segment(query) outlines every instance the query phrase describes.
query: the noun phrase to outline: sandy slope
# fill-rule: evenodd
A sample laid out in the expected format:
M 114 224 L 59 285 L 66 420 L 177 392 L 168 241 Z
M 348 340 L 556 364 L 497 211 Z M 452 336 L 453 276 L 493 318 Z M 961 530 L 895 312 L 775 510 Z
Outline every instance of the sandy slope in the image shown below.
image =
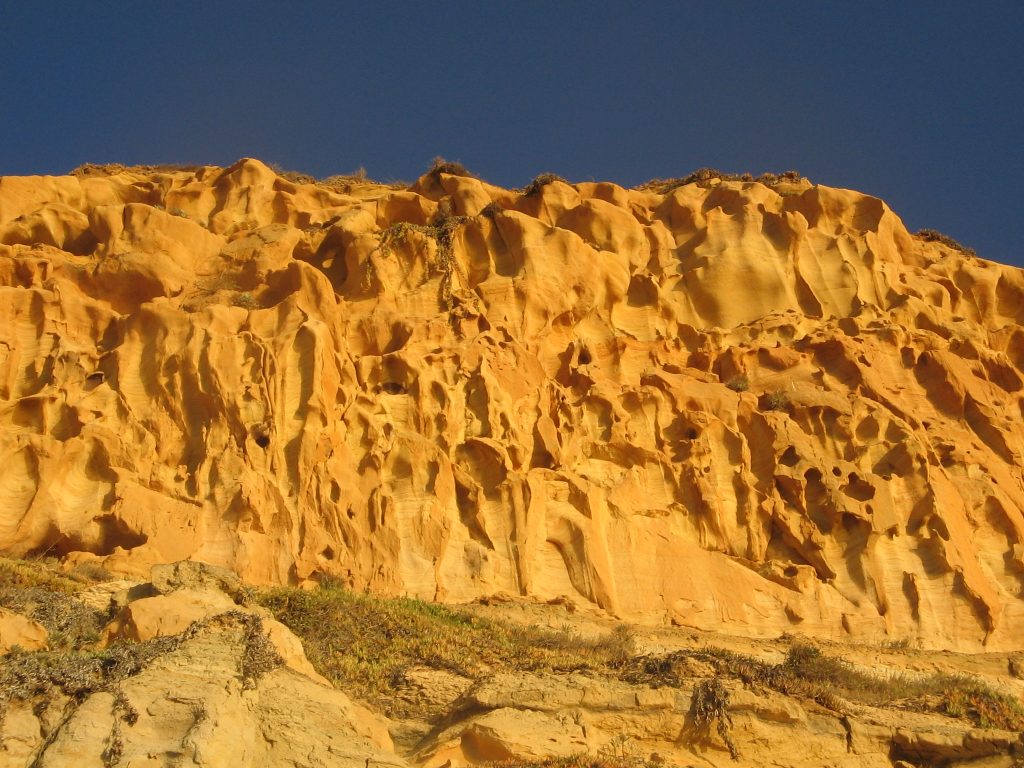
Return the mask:
M 359 182 L 331 187 L 289 182 L 252 159 L 226 169 L 140 170 L 61 177 L 0 177 L 0 537 L 0 550 L 16 554 L 46 551 L 144 576 L 152 563 L 192 558 L 229 566 L 254 583 L 300 582 L 330 573 L 358 587 L 454 602 L 498 592 L 587 602 L 623 617 L 762 637 L 787 632 L 868 641 L 913 637 L 930 647 L 1013 649 L 1024 634 L 1024 325 L 1024 273 L 913 237 L 882 200 L 809 183 L 706 182 L 661 193 L 601 183 L 550 183 L 527 195 L 450 174 L 428 174 L 407 190 Z

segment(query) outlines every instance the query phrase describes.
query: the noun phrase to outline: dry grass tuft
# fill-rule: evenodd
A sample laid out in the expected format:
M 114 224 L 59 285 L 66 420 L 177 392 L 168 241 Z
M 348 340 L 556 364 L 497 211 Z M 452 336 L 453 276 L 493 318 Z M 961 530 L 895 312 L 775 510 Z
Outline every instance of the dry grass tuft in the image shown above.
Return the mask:
M 443 157 L 438 156 L 433 159 L 431 166 L 427 171 L 427 175 L 438 177 L 443 174 L 448 175 L 472 178 L 478 178 L 475 174 L 471 173 L 461 162 L 445 160 Z
M 81 581 L 58 571 L 58 560 L 42 558 L 19 560 L 0 557 L 0 588 L 9 587 L 39 587 L 68 594 L 72 594 L 82 589 L 83 585 Z
M 797 170 L 791 170 L 779 173 L 766 172 L 756 177 L 749 173 L 737 174 L 724 172 L 713 168 L 702 168 L 684 177 L 665 179 L 653 179 L 637 187 L 637 189 L 652 191 L 662 194 L 667 194 L 681 187 L 691 184 L 697 184 L 703 187 L 708 187 L 713 180 L 728 181 L 758 182 L 767 186 L 773 186 L 786 182 L 799 182 L 804 179 Z
M 280 178 L 294 184 L 316 184 L 317 180 L 314 176 L 300 172 L 287 170 L 283 169 L 278 163 L 268 163 L 268 168 L 276 174 Z
M 90 561 L 84 561 L 74 566 L 71 570 L 72 577 L 83 579 L 90 583 L 99 583 L 113 580 L 115 576 L 98 562 Z
M 937 242 L 959 252 L 972 257 L 977 256 L 976 250 L 963 245 L 954 239 L 936 230 L 930 229 L 922 229 L 915 233 L 914 236 L 926 242 Z
M 770 411 L 787 411 L 790 406 L 790 399 L 787 393 L 782 390 L 776 390 L 763 395 L 760 400 L 760 406 L 763 410 Z
M 116 163 L 104 164 L 87 163 L 77 167 L 71 171 L 69 175 L 80 177 L 111 176 L 126 172 L 144 174 L 190 172 L 194 173 L 201 170 L 205 167 L 200 165 L 178 164 L 134 165 L 130 166 Z
M 497 216 L 504 212 L 506 210 L 503 206 L 496 202 L 493 201 L 489 203 L 480 211 L 479 215 L 493 220 Z
M 743 375 L 737 375 L 730 378 L 725 384 L 726 387 L 737 393 L 747 391 L 749 388 L 749 380 L 747 376 Z
M 530 184 L 523 188 L 522 193 L 523 196 L 531 196 L 537 194 L 546 186 L 554 182 L 561 182 L 567 184 L 571 184 L 565 178 L 553 173 L 541 173 L 533 179 Z

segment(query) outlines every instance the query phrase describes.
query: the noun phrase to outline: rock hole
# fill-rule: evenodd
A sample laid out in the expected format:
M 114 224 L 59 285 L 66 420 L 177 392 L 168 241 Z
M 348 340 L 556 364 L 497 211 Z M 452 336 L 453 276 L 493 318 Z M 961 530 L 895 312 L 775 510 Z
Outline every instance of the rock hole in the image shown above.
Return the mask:
M 554 460 L 550 452 L 542 447 L 535 444 L 533 452 L 531 456 L 530 464 L 531 468 L 543 468 L 550 469 L 554 467 Z
M 268 447 L 270 443 L 270 437 L 269 432 L 265 426 L 258 426 L 253 428 L 252 433 L 253 439 L 257 446 L 264 449 Z
M 582 349 L 579 353 L 578 357 L 578 361 L 580 365 L 589 365 L 592 361 L 592 357 L 590 353 L 587 349 Z
M 391 337 L 383 351 L 387 354 L 395 352 L 403 348 L 406 344 L 412 335 L 412 328 L 404 323 L 394 323 L 391 329 Z
M 864 522 L 858 517 L 850 513 L 843 513 L 841 520 L 844 529 L 849 534 L 857 530 L 857 528 Z
M 380 385 L 380 390 L 390 395 L 396 395 L 405 394 L 406 391 L 404 386 L 397 382 L 385 382 Z
M 634 275 L 631 279 L 627 292 L 627 304 L 632 307 L 641 307 L 652 306 L 657 303 L 658 295 L 658 291 L 657 287 L 649 277 L 645 276 Z

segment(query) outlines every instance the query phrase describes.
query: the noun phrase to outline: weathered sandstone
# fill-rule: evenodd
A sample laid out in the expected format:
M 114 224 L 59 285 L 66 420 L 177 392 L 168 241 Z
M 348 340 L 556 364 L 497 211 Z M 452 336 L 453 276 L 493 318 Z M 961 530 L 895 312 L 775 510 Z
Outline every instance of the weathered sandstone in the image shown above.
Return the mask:
M 144 578 L 153 565 L 191 558 L 227 567 L 252 584 L 297 583 L 332 576 L 359 588 L 457 602 L 499 592 L 591 604 L 625 618 L 770 637 L 784 632 L 872 641 L 913 637 L 932 647 L 1013 649 L 1024 632 L 1024 273 L 912 236 L 883 201 L 856 192 L 800 182 L 708 181 L 667 191 L 553 181 L 526 195 L 446 172 L 426 175 L 408 190 L 360 182 L 341 187 L 289 182 L 253 159 L 223 169 L 123 171 L 62 177 L 0 177 L 0 552 L 46 552 Z
M 16 647 L 26 651 L 47 648 L 48 633 L 44 627 L 37 622 L 10 610 L 0 608 L 0 655 L 6 654 Z
M 384 722 L 341 692 L 313 681 L 285 666 L 270 669 L 248 682 L 239 675 L 244 649 L 244 630 L 231 615 L 212 620 L 183 639 L 179 646 L 156 660 L 112 690 L 98 690 L 76 701 L 65 696 L 49 697 L 43 702 L 11 704 L 0 723 L 0 767 L 37 766 L 107 768 L 111 766 L 252 766 L 329 766 L 333 768 L 364 768 L 369 764 L 400 767 L 406 763 L 394 754 Z

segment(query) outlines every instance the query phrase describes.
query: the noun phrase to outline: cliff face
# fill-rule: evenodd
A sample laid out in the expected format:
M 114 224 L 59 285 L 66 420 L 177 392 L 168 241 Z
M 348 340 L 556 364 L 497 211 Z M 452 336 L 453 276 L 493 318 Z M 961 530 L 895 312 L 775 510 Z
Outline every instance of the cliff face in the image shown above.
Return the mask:
M 499 592 L 590 602 L 623 617 L 761 635 L 785 631 L 868 640 L 913 637 L 941 647 L 1012 647 L 1024 629 L 1024 273 L 913 236 L 881 200 L 792 179 L 773 183 L 707 180 L 661 191 L 555 180 L 522 193 L 445 173 L 428 174 L 407 190 L 353 180 L 327 185 L 288 181 L 255 160 L 224 169 L 104 171 L 65 177 L 0 177 L 0 550 L 17 555 L 44 551 L 142 576 L 153 563 L 191 558 L 231 567 L 255 583 L 299 582 L 332 574 L 356 587 L 455 602 Z

